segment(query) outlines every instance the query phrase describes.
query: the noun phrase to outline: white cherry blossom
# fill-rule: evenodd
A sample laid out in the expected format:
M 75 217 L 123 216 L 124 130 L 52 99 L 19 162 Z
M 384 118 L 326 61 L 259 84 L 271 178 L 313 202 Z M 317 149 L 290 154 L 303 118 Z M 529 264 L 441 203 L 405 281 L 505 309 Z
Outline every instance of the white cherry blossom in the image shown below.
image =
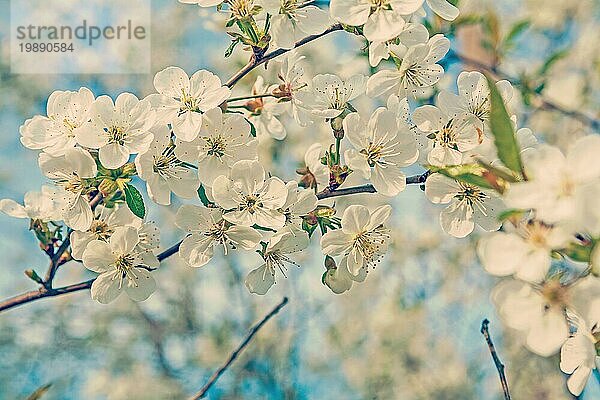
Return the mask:
M 486 231 L 493 231 L 498 230 L 501 224 L 498 220 L 498 215 L 506 208 L 501 200 L 492 190 L 484 190 L 476 186 L 455 180 L 436 173 L 429 176 L 425 184 L 425 192 L 428 199 L 436 204 L 450 204 L 440 214 L 440 223 L 443 230 L 454 237 L 462 238 L 470 234 L 474 229 L 476 224 Z
M 355 149 L 346 150 L 344 157 L 349 167 L 355 171 L 360 172 L 365 179 L 370 179 L 378 192 L 386 196 L 394 196 L 401 192 L 406 186 L 406 176 L 401 169 L 414 163 L 418 157 L 414 135 L 409 131 L 401 130 L 396 115 L 392 112 L 383 107 L 376 110 L 369 119 L 368 123 L 362 119 L 358 113 L 352 113 L 345 118 L 343 124 L 346 136 Z
M 322 154 L 322 145 L 319 143 L 313 143 L 306 151 L 304 158 L 305 168 L 301 168 L 297 172 L 303 175 L 301 183 L 308 188 L 314 188 L 317 192 L 329 186 L 330 178 L 330 172 L 328 167 L 321 162 Z
M 361 271 L 366 273 L 370 269 L 375 268 L 387 250 L 390 240 L 389 230 L 384 225 L 391 215 L 391 207 L 387 205 L 378 207 L 371 213 L 367 207 L 360 205 L 350 205 L 344 212 L 341 222 L 341 229 L 329 231 L 321 238 L 321 246 L 324 254 L 332 256 L 343 256 L 339 268 L 346 268 L 354 276 L 360 275 Z
M 287 194 L 285 204 L 280 208 L 285 217 L 285 226 L 294 233 L 302 231 L 303 216 L 305 216 L 316 209 L 318 200 L 313 190 L 299 188 L 297 182 L 294 181 L 286 182 Z
M 445 56 L 449 49 L 450 44 L 449 40 L 442 35 L 438 34 L 430 38 L 428 42 L 423 44 L 419 44 L 409 47 L 401 58 L 398 58 L 398 67 L 394 70 L 382 70 L 371 76 L 368 80 L 366 92 L 369 97 L 387 96 L 395 94 L 402 98 L 410 96 L 414 97 L 423 96 L 428 88 L 436 84 L 440 79 L 444 73 L 444 68 L 436 63 Z
M 275 284 L 275 280 L 276 270 L 279 270 L 284 277 L 287 277 L 287 264 L 300 266 L 290 258 L 289 255 L 303 250 L 307 248 L 309 244 L 309 238 L 307 232 L 298 232 L 294 233 L 287 231 L 283 231 L 272 236 L 261 255 L 265 263 L 249 273 L 245 280 L 245 285 L 251 293 L 263 295 Z
M 179 254 L 186 263 L 193 267 L 203 267 L 213 258 L 215 246 L 222 246 L 226 256 L 231 249 L 241 248 L 247 250 L 254 249 L 261 239 L 261 234 L 252 228 L 234 225 L 223 219 L 223 211 L 218 208 L 211 209 L 193 205 L 184 205 L 177 211 L 175 222 L 178 227 L 191 234 L 184 239 L 179 248 Z
M 565 156 L 558 148 L 544 144 L 540 145 L 532 151 L 528 152 L 524 160 L 528 181 L 511 184 L 506 197 L 506 202 L 509 207 L 525 209 L 535 209 L 536 217 L 548 223 L 580 223 L 581 219 L 577 205 L 584 194 L 587 186 L 594 185 L 600 178 L 600 136 L 585 136 L 574 143 Z
M 87 179 L 96 177 L 97 171 L 97 167 L 95 161 L 87 151 L 80 148 L 75 147 L 66 150 L 63 156 L 57 157 L 53 157 L 45 153 L 41 153 L 38 160 L 40 168 L 43 174 L 54 181 L 58 188 L 55 199 L 61 204 L 61 212 L 62 218 L 67 225 L 73 229 L 84 231 L 89 229 L 93 219 L 93 213 L 87 198 L 87 192 L 89 185 Z
M 62 219 L 61 210 L 64 206 L 60 201 L 56 188 L 43 185 L 40 192 L 34 191 L 27 192 L 24 197 L 24 203 L 22 205 L 11 199 L 4 199 L 0 200 L 0 211 L 14 218 L 25 218 L 35 220 L 40 220 L 44 222 L 53 221 L 58 221 Z
M 567 381 L 567 386 L 570 392 L 575 396 L 581 395 L 592 372 L 600 366 L 600 355 L 598 355 L 596 348 L 598 346 L 600 333 L 600 316 L 597 311 L 600 310 L 600 298 L 592 301 L 591 310 L 595 311 L 595 316 L 593 313 L 588 321 L 574 313 L 567 311 L 567 314 L 570 320 L 575 327 L 576 331 L 572 333 L 562 346 L 560 354 L 560 369 L 565 373 L 571 375 Z
M 86 268 L 99 274 L 92 284 L 91 291 L 92 298 L 103 304 L 108 304 L 117 298 L 124 290 L 133 301 L 144 301 L 156 290 L 156 283 L 149 270 L 159 267 L 160 262 L 151 251 L 138 249 L 139 237 L 136 227 L 117 227 L 108 241 L 94 240 L 87 245 L 82 257 L 83 263 Z
M 172 141 L 170 131 L 165 125 L 152 129 L 154 139 L 147 151 L 137 156 L 135 160 L 136 170 L 140 178 L 146 182 L 146 187 L 149 197 L 158 204 L 165 205 L 171 204 L 171 192 L 180 197 L 186 199 L 191 199 L 197 197 L 197 190 L 200 184 L 197 172 L 193 170 L 183 162 L 177 158 L 175 145 Z
M 89 120 L 88 111 L 94 99 L 94 95 L 89 89 L 82 87 L 77 92 L 69 91 L 55 91 L 48 97 L 46 116 L 38 115 L 28 120 L 20 127 L 21 141 L 24 146 L 31 149 L 41 150 L 53 156 L 62 156 L 66 150 L 75 146 L 77 142 L 76 131 Z
M 285 215 L 280 211 L 286 202 L 287 190 L 284 182 L 276 177 L 266 178 L 265 170 L 258 161 L 241 160 L 233 165 L 229 177 L 224 175 L 218 177 L 214 182 L 212 188 L 213 197 L 217 203 L 227 211 L 222 217 L 230 223 L 249 227 L 255 224 L 265 228 L 278 229 L 285 225 Z
M 444 102 L 437 107 L 432 105 L 421 106 L 414 111 L 412 119 L 419 131 L 420 140 L 423 155 L 428 163 L 434 166 L 458 165 L 462 163 L 464 154 L 481 144 L 482 134 L 476 125 L 474 120 L 471 116 L 464 114 L 455 114 L 444 107 Z
M 438 97 L 439 106 L 451 114 L 459 115 L 464 114 L 473 116 L 476 121 L 479 121 L 479 126 L 481 130 L 489 131 L 488 123 L 491 103 L 490 100 L 490 93 L 486 77 L 481 73 L 477 71 L 470 72 L 462 71 L 457 78 L 458 94 L 454 94 L 447 91 L 441 91 Z M 513 89 L 511 84 L 506 80 L 496 81 L 496 86 L 505 102 L 509 103 L 513 96 Z
M 153 135 L 150 130 L 155 122 L 155 116 L 148 100 L 140 100 L 134 95 L 130 93 L 121 93 L 114 102 L 109 96 L 99 96 L 90 107 L 91 122 L 78 129 L 76 133 L 77 142 L 86 148 L 99 149 L 99 159 L 103 166 L 109 169 L 115 169 L 124 165 L 129 159 L 130 155 L 145 152 L 153 141 Z
M 565 248 L 572 239 L 572 235 L 559 227 L 552 227 L 534 219 L 523 223 L 513 232 L 496 232 L 482 238 L 478 244 L 478 251 L 479 257 L 486 271 L 494 275 L 503 276 L 514 274 L 517 278 L 531 282 L 540 282 L 545 278 L 550 268 L 552 258 L 551 254 L 552 250 Z
M 305 58 L 296 51 L 290 51 L 287 56 L 280 61 L 275 60 L 275 63 L 280 64 L 278 76 L 280 83 L 272 92 L 279 98 L 285 100 L 283 104 L 288 112 L 300 126 L 307 126 L 312 122 L 309 111 L 303 108 L 298 94 L 307 88 L 308 84 L 305 79 L 305 73 L 303 65 Z
M 158 93 L 147 96 L 156 109 L 159 117 L 164 123 L 170 123 L 177 138 L 183 141 L 193 141 L 198 135 L 203 123 L 203 113 L 218 107 L 230 96 L 230 89 L 222 84 L 220 79 L 211 72 L 204 70 L 197 71 L 190 78 L 180 67 L 168 67 L 154 75 L 154 86 Z
M 228 175 L 233 165 L 240 160 L 257 160 L 257 149 L 258 141 L 250 137 L 251 126 L 241 115 L 224 115 L 218 107 L 207 112 L 204 116 L 199 136 L 191 142 L 187 142 L 179 140 L 176 141 L 175 154 L 178 159 L 190 163 L 198 163 L 198 176 L 203 185 L 212 187 L 214 180 L 220 175 Z
M 379 65 L 381 61 L 389 59 L 392 52 L 397 56 L 404 55 L 409 47 L 428 42 L 429 36 L 429 32 L 422 24 L 414 23 L 407 23 L 404 26 L 400 34 L 394 39 L 386 41 L 374 41 L 369 43 L 369 61 L 371 66 L 375 67 Z
M 314 77 L 308 89 L 297 93 L 297 97 L 302 107 L 306 109 L 318 119 L 331 119 L 339 116 L 347 109 L 349 102 L 353 100 L 365 92 L 366 77 L 363 75 L 355 75 L 346 80 L 342 80 L 338 76 L 330 74 L 324 75 L 318 75 Z
M 405 22 L 402 16 L 410 15 L 418 10 L 423 5 L 423 0 L 331 0 L 330 7 L 332 17 L 342 23 L 353 26 L 359 26 L 364 25 L 363 29 L 365 37 L 370 41 L 384 41 L 392 39 L 400 34 Z
M 329 16 L 327 12 L 303 0 L 260 0 L 263 10 L 271 15 L 270 26 L 271 41 L 270 45 L 274 48 L 290 49 L 294 48 L 296 42 L 308 36 L 321 33 L 329 26 Z
M 506 280 L 499 283 L 492 292 L 492 299 L 496 305 L 499 313 L 504 322 L 511 328 L 521 331 L 525 335 L 526 345 L 529 350 L 539 355 L 546 357 L 556 353 L 567 338 L 569 331 L 564 314 L 566 296 L 568 292 L 568 288 L 560 285 L 557 281 L 549 281 L 538 287 L 534 287 L 524 282 L 513 280 Z
M 265 96 L 265 97 L 254 99 L 248 102 L 246 106 L 253 112 L 250 115 L 250 121 L 256 126 L 257 138 L 266 138 L 271 137 L 278 140 L 284 139 L 287 134 L 286 128 L 280 120 L 279 117 L 286 112 L 287 104 L 279 102 L 275 99 Z M 265 85 L 263 76 L 258 76 L 252 90 L 252 95 L 259 95 L 268 93 L 275 89 L 275 86 L 269 88 Z
M 112 208 L 108 208 L 101 205 L 97 206 L 95 210 L 95 217 L 90 227 L 87 231 L 72 231 L 70 235 L 71 247 L 72 251 L 71 254 L 74 259 L 81 260 L 86 247 L 93 240 L 101 240 L 107 242 L 118 227 L 132 226 L 137 229 L 139 238 L 138 247 L 147 250 L 153 250 L 158 248 L 159 242 L 159 235 L 158 228 L 152 223 L 147 223 L 133 214 L 126 205 L 120 204 Z

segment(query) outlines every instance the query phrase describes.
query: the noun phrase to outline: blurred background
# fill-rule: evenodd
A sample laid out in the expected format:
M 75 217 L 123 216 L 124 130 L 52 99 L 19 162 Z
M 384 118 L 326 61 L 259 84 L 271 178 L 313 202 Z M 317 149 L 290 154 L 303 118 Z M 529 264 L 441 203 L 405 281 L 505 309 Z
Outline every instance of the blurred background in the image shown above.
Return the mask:
M 316 234 L 312 248 L 295 258 L 302 267 L 288 271 L 288 279 L 281 278 L 265 297 L 250 295 L 242 282 L 246 274 L 261 263 L 257 253 L 240 253 L 216 258 L 202 270 L 186 267 L 176 256 L 167 260 L 155 274 L 159 288 L 148 301 L 136 304 L 124 296 L 106 307 L 91 300 L 87 291 L 31 303 L 0 314 L 0 399 L 24 399 L 42 385 L 53 384 L 43 399 L 180 399 L 198 390 L 242 339 L 247 330 L 286 295 L 291 301 L 259 334 L 210 392 L 210 399 L 498 399 L 502 398 L 497 373 L 479 329 L 483 317 L 491 320 L 491 332 L 503 360 L 514 399 L 570 399 L 557 356 L 544 359 L 525 350 L 522 336 L 504 328 L 488 295 L 497 281 L 484 272 L 474 253 L 477 234 L 461 240 L 444 235 L 438 223 L 439 208 L 429 203 L 418 186 L 411 186 L 392 201 L 393 247 L 376 271 L 364 282 L 343 295 L 335 295 L 320 282 L 324 268 Z M 456 77 L 461 70 L 487 70 L 512 81 L 516 94 L 511 104 L 521 127 L 531 127 L 540 140 L 563 146 L 598 129 L 596 121 L 600 116 L 600 0 L 460 0 L 461 16 L 451 24 L 430 16 L 430 32 L 442 32 L 452 40 L 452 49 L 442 64 L 448 73 L 438 87 L 456 91 Z M 24 192 L 38 189 L 45 181 L 37 166 L 37 153 L 20 146 L 18 129 L 25 119 L 43 113 L 50 92 L 87 86 L 97 95 L 130 91 L 142 97 L 153 92 L 152 75 L 13 75 L 9 67 L 9 0 L 0 1 L 0 197 L 22 201 Z M 177 64 L 190 74 L 204 68 L 216 72 L 224 81 L 245 63 L 249 55 L 239 46 L 229 59 L 222 57 L 229 44 L 223 29 L 225 18 L 214 11 L 169 0 L 152 0 L 152 72 Z M 31 267 L 43 272 L 48 262 L 25 221 L 0 215 L 0 299 L 36 288 L 22 272 Z M 333 72 L 343 77 L 371 71 L 361 40 L 339 31 L 301 49 L 307 57 L 307 75 Z M 261 162 L 284 180 L 296 179 L 295 169 L 303 164 L 304 151 L 314 142 L 329 143 L 330 130 L 325 123 L 303 130 L 292 121 L 285 121 L 289 136 L 283 141 L 261 138 Z M 148 201 L 149 217 L 160 225 L 162 248 L 167 248 L 183 236 L 172 223 L 179 203 L 164 208 Z M 75 283 L 94 276 L 77 263 L 67 263 L 59 271 L 55 285 Z M 267 83 L 277 83 L 277 66 L 272 62 L 267 70 L 260 68 L 235 87 L 234 94 L 247 94 L 259 73 Z M 600 399 L 599 382 L 592 378 L 581 399 Z M 352 198 L 352 203 L 384 204 L 390 200 L 369 194 Z M 362 96 L 354 106 L 367 113 L 379 104 Z M 91 63 L 101 62 L 102 54 L 89 55 Z M 341 211 L 348 200 L 338 199 L 336 204 Z M 413 103 L 432 103 L 433 96 Z

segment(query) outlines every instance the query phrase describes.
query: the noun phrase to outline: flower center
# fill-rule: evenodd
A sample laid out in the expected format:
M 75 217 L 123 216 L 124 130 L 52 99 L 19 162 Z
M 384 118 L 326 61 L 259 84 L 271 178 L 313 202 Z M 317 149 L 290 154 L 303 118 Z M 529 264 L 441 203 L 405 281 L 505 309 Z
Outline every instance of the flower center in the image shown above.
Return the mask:
M 558 280 L 554 279 L 544 283 L 541 289 L 541 293 L 544 298 L 548 303 L 545 307 L 546 310 L 555 307 L 559 308 L 563 308 L 569 301 L 569 295 L 567 287 L 562 285 Z
M 242 208 L 248 210 L 252 215 L 258 209 L 262 207 L 263 205 L 258 196 L 253 194 L 246 196 L 244 200 L 244 205 L 243 203 Z
M 524 234 L 527 240 L 534 245 L 541 248 L 545 248 L 547 244 L 547 238 L 550 233 L 552 229 L 551 226 L 545 224 L 539 221 L 530 221 L 524 228 Z
M 265 253 L 263 257 L 270 273 L 274 276 L 275 274 L 275 268 L 278 268 L 284 277 L 287 278 L 286 271 L 287 273 L 287 268 L 286 264 L 290 264 L 299 267 L 299 265 L 288 257 L 288 256 L 282 253 L 278 250 L 272 250 L 272 251 Z
M 370 231 L 361 232 L 354 237 L 353 245 L 352 246 L 363 258 L 368 267 L 375 268 L 376 265 L 380 260 L 383 255 L 383 252 L 384 246 L 390 237 L 390 233 L 389 229 L 385 228 L 382 225 Z
M 165 178 L 176 178 L 178 173 L 185 171 L 187 168 L 181 161 L 177 159 L 174 153 L 174 145 L 170 145 L 163 150 L 162 154 L 157 156 L 153 156 L 154 160 L 153 165 L 153 171 L 161 176 Z
M 99 240 L 107 241 L 110 237 L 113 232 L 110 228 L 107 223 L 103 221 L 95 220 L 92 224 L 89 230 L 95 237 Z
M 374 167 L 377 162 L 382 158 L 383 154 L 384 147 L 381 145 L 377 145 L 371 142 L 370 142 L 367 148 L 359 152 L 365 156 L 370 167 Z
M 200 110 L 198 106 L 200 100 L 196 98 L 187 93 L 182 89 L 182 94 L 179 100 L 181 103 L 180 109 L 179 113 L 180 115 L 188 111 L 199 112 L 200 112 Z
M 123 145 L 126 137 L 126 130 L 122 127 L 113 126 L 109 128 L 108 127 L 109 143 L 118 143 L 119 145 Z
M 443 128 L 427 137 L 434 140 L 434 146 L 437 145 L 444 147 L 448 147 L 453 149 L 458 150 L 458 147 L 456 143 L 456 135 L 457 137 L 456 127 L 453 126 L 453 120 L 450 120 Z
M 380 9 L 391 9 L 390 5 L 389 4 L 389 0 L 370 0 L 371 6 L 371 13 L 378 11 Z
M 232 15 L 233 18 L 240 20 L 248 19 L 258 12 L 254 4 L 254 0 L 230 0 L 229 2 Z
M 79 194 L 86 188 L 86 184 L 84 180 L 78 176 L 74 171 L 71 175 L 66 175 L 63 180 L 62 178 L 55 181 L 58 185 L 63 187 L 67 191 L 75 194 Z
M 204 137 L 205 142 L 205 150 L 207 155 L 216 157 L 221 158 L 225 156 L 228 145 L 227 140 L 220 136 L 215 137 Z

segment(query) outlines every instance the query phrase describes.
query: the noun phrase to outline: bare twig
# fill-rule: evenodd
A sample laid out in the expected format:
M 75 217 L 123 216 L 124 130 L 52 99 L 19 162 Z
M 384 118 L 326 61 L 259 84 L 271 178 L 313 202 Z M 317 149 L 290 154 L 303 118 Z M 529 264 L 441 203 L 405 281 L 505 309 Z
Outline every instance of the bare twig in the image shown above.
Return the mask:
M 245 348 L 260 329 L 288 303 L 288 298 L 284 297 L 282 301 L 269 312 L 265 317 L 250 329 L 247 335 L 237 348 L 231 353 L 223 365 L 218 370 L 213 373 L 202 389 L 192 396 L 191 396 L 189 400 L 197 400 L 203 398 L 220 377 L 238 357 Z
M 47 289 L 52 289 L 53 281 L 57 271 L 60 266 L 66 262 L 62 257 L 70 245 L 70 234 L 73 230 L 68 229 L 65 237 L 58 249 L 53 254 L 50 261 L 50 265 L 47 271 L 45 278 L 43 282 L 43 286 Z M 103 198 L 102 194 L 99 191 L 90 202 L 90 206 L 92 211 L 99 205 Z
M 151 340 L 154 346 L 159 365 L 165 377 L 174 378 L 178 375 L 170 364 L 166 356 L 163 342 L 164 340 L 164 328 L 160 322 L 156 320 L 141 307 L 139 303 L 135 303 L 136 307 L 144 321 L 148 327 L 148 332 Z
M 505 374 L 505 366 L 501 361 L 498 356 L 494 345 L 490 336 L 488 327 L 489 325 L 489 320 L 485 319 L 482 322 L 480 331 L 483 335 L 486 341 L 491 355 L 499 375 L 504 395 L 505 400 L 511 400 L 511 398 L 507 381 Z
M 555 111 L 574 119 L 588 126 L 596 131 L 600 131 L 600 120 L 592 117 L 582 112 L 576 110 L 566 109 L 552 101 L 547 99 L 542 95 L 531 90 L 527 90 L 533 95 L 536 108 L 546 110 Z M 521 80 L 505 73 L 496 67 L 464 55 L 459 53 L 454 52 L 453 55 L 462 62 L 492 74 L 495 77 L 501 79 L 505 79 L 513 83 L 517 83 Z
M 261 57 L 252 56 L 249 62 L 239 71 L 228 80 L 225 85 L 231 88 L 240 80 L 258 66 L 268 61 L 286 53 L 293 49 L 277 49 L 266 54 Z M 339 24 L 330 27 L 322 33 L 309 36 L 295 43 L 294 49 L 318 39 L 332 32 L 343 30 L 342 26 Z

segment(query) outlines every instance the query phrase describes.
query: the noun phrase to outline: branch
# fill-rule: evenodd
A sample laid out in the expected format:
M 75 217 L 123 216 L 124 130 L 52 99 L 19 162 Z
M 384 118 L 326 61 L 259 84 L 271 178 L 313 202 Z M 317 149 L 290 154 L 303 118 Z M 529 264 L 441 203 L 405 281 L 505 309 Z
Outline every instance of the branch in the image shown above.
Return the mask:
M 262 56 L 253 55 L 248 63 L 225 83 L 225 85 L 231 88 L 240 80 L 258 66 L 270 60 L 322 37 L 332 32 L 343 30 L 342 26 L 340 24 L 336 24 L 319 34 L 308 36 L 295 43 L 294 49 L 278 49 L 270 52 Z
M 377 191 L 371 183 L 364 185 L 340 189 L 334 190 L 325 189 L 325 190 L 317 194 L 317 198 L 320 200 L 329 198 L 355 194 L 368 193 L 376 193 Z M 406 178 L 406 184 L 424 184 L 431 172 L 427 171 L 420 175 L 411 176 Z
M 230 355 L 223 365 L 216 371 L 212 375 L 202 389 L 188 399 L 191 400 L 197 400 L 203 398 L 220 377 L 238 357 L 245 348 L 260 329 L 288 303 L 288 298 L 284 297 L 281 302 L 270 311 L 262 320 L 252 327 L 244 339 L 240 344 Z
M 480 331 L 483 335 L 486 341 L 491 355 L 499 375 L 504 395 L 505 400 L 511 400 L 511 398 L 504 370 L 505 370 L 504 364 L 500 361 L 488 330 L 489 321 L 485 318 L 482 322 Z
M 0 302 L 0 312 L 31 302 L 44 298 L 58 296 L 84 290 L 90 289 L 92 284 L 96 278 L 90 280 L 54 289 L 49 285 L 45 285 L 36 290 L 30 291 L 10 298 L 4 301 Z M 370 184 L 330 191 L 326 190 L 316 194 L 319 200 L 361 193 L 376 193 L 376 189 Z M 157 255 L 158 260 L 162 261 L 177 253 L 182 240 L 181 240 Z M 423 184 L 429 175 L 429 170 L 423 174 L 412 176 L 406 178 L 407 184 Z
M 47 271 L 45 278 L 43 282 L 43 286 L 47 289 L 52 289 L 52 286 L 55 275 L 59 267 L 67 261 L 62 259 L 62 257 L 70 245 L 70 235 L 72 231 L 69 227 L 66 233 L 66 236 L 60 246 L 55 253 L 51 256 L 50 266 Z M 99 205 L 103 198 L 103 196 L 99 191 L 90 202 L 90 206 L 92 211 Z
M 534 95 L 537 103 L 536 108 L 541 109 L 552 110 L 579 121 L 597 131 L 600 131 L 600 120 L 591 117 L 579 111 L 566 109 L 547 99 L 542 95 L 526 87 L 525 88 L 527 91 Z M 511 76 L 499 70 L 496 66 L 492 66 L 482 62 L 459 53 L 453 52 L 453 55 L 460 61 L 490 73 L 500 79 L 505 79 L 511 82 L 519 82 L 520 79 Z
M 30 291 L 10 298 L 0 303 L 0 312 L 34 301 L 47 297 L 51 297 L 63 295 L 84 290 L 90 289 L 92 284 L 96 278 L 94 278 L 87 281 L 74 284 L 54 289 L 54 288 L 41 287 L 37 290 Z M 161 261 L 171 256 L 177 252 L 182 241 L 180 241 L 156 256 Z

